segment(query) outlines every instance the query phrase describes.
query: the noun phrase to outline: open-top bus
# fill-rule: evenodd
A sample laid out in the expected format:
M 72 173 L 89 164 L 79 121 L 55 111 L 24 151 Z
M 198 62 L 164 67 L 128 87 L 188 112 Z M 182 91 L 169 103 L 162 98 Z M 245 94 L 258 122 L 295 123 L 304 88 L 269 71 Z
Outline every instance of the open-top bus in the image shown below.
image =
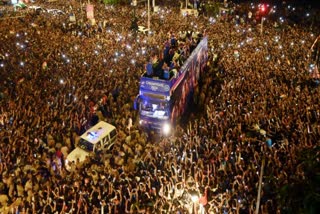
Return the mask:
M 184 113 L 189 102 L 194 94 L 194 90 L 198 83 L 199 78 L 205 67 L 207 62 L 208 41 L 207 37 L 203 37 L 188 57 L 183 63 L 181 67 L 176 71 L 174 75 L 171 73 L 168 79 L 159 78 L 158 76 L 149 76 L 146 71 L 141 77 L 140 81 L 139 94 L 135 100 L 135 109 L 139 111 L 139 123 L 141 127 L 154 130 L 166 135 L 170 133 L 172 127 L 180 116 Z

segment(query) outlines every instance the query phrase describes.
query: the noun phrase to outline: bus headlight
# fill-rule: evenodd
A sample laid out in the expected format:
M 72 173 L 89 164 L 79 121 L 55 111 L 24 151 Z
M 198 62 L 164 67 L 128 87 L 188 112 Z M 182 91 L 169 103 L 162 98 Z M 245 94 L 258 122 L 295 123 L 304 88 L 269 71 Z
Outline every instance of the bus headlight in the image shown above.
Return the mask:
M 163 125 L 163 131 L 164 135 L 168 135 L 169 134 L 171 129 L 170 124 L 167 124 L 167 123 Z

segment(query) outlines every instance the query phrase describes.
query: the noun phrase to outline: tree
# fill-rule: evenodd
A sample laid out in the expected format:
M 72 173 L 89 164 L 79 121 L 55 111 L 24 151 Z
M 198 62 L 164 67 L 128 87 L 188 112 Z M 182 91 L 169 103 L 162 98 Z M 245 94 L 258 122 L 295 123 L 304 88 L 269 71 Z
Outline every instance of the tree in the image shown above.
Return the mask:
M 301 151 L 298 155 L 299 166 L 297 167 L 302 167 L 305 176 L 304 180 L 293 179 L 287 184 L 279 188 L 278 197 L 282 211 L 281 213 L 290 213 L 309 214 L 313 214 L 320 213 L 320 164 L 319 160 L 320 148 L 319 146 L 315 146 L 315 147 Z
M 117 4 L 121 3 L 121 0 L 103 0 L 104 4 Z

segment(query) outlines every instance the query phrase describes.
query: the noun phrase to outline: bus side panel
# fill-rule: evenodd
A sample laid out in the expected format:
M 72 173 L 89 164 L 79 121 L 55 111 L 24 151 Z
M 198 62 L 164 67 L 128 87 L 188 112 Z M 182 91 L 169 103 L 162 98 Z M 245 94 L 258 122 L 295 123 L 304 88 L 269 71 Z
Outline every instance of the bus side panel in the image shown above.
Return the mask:
M 187 107 L 187 105 L 190 101 L 193 96 L 195 87 L 198 85 L 198 81 L 204 69 L 206 64 L 207 52 L 207 45 L 205 42 L 205 45 L 201 46 L 197 53 L 189 57 L 193 57 L 187 61 L 183 68 L 184 70 L 180 72 L 186 72 L 184 78 L 174 92 L 172 96 L 172 100 L 173 100 L 171 108 L 171 121 L 173 122 L 177 120 L 185 111 Z

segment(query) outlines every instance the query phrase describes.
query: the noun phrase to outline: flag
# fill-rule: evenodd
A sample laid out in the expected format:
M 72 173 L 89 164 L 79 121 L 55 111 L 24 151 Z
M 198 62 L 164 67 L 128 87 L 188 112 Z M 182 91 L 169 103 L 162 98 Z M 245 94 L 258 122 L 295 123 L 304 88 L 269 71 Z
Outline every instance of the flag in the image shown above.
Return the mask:
M 314 79 L 320 79 L 320 74 L 318 68 L 318 67 L 319 66 L 315 65 L 311 73 L 311 77 Z
M 87 4 L 86 8 L 87 16 L 88 19 L 94 19 L 94 6 L 91 4 Z

